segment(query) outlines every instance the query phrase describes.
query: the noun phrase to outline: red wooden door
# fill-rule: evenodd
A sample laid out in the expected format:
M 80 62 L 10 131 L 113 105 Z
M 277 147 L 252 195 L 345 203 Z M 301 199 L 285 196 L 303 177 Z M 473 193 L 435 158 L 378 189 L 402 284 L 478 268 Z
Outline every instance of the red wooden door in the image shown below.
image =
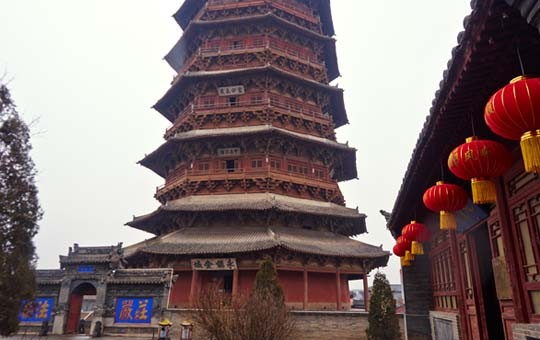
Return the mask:
M 457 239 L 460 259 L 460 264 L 462 271 L 460 276 L 463 281 L 465 310 L 467 326 L 465 329 L 467 330 L 467 338 L 473 340 L 478 340 L 483 339 L 480 329 L 480 323 L 478 311 L 478 302 L 475 298 L 474 280 L 470 256 L 471 256 L 469 244 L 465 235 L 458 235 Z
M 70 298 L 68 317 L 66 328 L 66 334 L 72 334 L 77 333 L 78 329 L 78 325 L 80 317 L 80 313 L 82 305 L 83 295 L 73 293 Z

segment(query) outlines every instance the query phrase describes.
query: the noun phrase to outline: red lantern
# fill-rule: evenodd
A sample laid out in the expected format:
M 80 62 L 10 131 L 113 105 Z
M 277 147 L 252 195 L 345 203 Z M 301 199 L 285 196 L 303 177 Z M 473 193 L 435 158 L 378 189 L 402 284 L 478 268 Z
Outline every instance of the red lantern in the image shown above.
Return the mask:
M 494 183 L 488 178 L 501 176 L 509 169 L 512 163 L 512 159 L 511 155 L 502 144 L 493 141 L 485 140 L 480 140 L 474 136 L 466 139 L 466 143 L 459 146 L 450 153 L 448 160 L 448 167 L 453 174 L 462 179 L 471 180 L 473 201 L 476 204 L 496 203 L 496 188 Z
M 435 186 L 428 188 L 423 195 L 423 201 L 425 206 L 432 211 L 440 213 L 440 230 L 455 230 L 457 226 L 455 216 L 452 212 L 460 210 L 464 208 L 468 201 L 468 196 L 464 189 L 457 185 L 451 184 L 447 184 L 442 181 L 438 181 Z
M 405 249 L 402 244 L 397 243 L 393 248 L 393 252 L 396 256 L 401 257 L 403 257 L 405 254 Z
M 407 239 L 412 240 L 411 247 L 411 254 L 416 255 L 423 255 L 424 251 L 422 243 L 429 241 L 431 234 L 424 224 L 418 223 L 415 221 L 411 221 L 410 223 L 403 227 L 402 232 L 402 236 Z
M 508 139 L 515 140 L 521 140 L 520 144 L 522 152 L 525 170 L 528 172 L 540 172 L 540 78 L 528 78 L 524 76 L 520 76 L 513 79 L 510 83 L 499 90 L 490 98 L 485 108 L 484 118 L 489 128 L 496 134 Z
M 412 243 L 412 240 L 411 240 L 407 238 L 402 235 L 398 237 L 396 241 L 396 245 L 399 245 L 400 248 L 404 250 L 404 255 L 402 258 L 402 266 L 405 266 L 410 265 L 410 261 L 414 260 L 414 255 L 412 255 L 410 251 Z

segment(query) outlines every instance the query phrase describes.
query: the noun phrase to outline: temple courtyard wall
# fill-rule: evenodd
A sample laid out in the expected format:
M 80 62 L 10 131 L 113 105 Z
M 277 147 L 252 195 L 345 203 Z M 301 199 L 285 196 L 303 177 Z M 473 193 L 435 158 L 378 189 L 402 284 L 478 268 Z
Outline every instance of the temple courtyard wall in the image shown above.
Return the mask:
M 351 340 L 362 340 L 367 339 L 366 332 L 368 325 L 368 313 L 360 311 L 292 311 L 297 327 L 298 333 L 295 339 L 310 340 L 326 340 L 330 339 Z M 110 335 L 136 337 L 145 337 L 152 338 L 152 333 L 157 334 L 157 328 L 153 327 L 139 327 L 114 325 L 112 318 L 109 322 L 105 321 L 105 335 Z M 180 339 L 180 329 L 177 325 L 186 320 L 193 320 L 193 310 L 189 309 L 170 309 L 164 314 L 173 322 L 172 334 L 171 339 Z M 194 335 L 193 340 L 208 340 L 201 336 L 200 328 L 194 323 Z M 398 316 L 401 332 L 403 335 L 404 327 L 403 317 L 400 313 Z

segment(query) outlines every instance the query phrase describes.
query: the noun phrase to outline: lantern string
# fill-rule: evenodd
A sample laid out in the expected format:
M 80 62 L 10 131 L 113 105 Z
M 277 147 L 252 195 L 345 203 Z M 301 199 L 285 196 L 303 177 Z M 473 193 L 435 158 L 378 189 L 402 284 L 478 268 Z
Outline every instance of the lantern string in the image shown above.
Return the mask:
M 472 135 L 475 136 L 476 136 L 475 127 L 474 116 L 471 112 L 471 119 Z
M 441 159 L 440 163 L 441 179 L 443 181 L 445 181 L 445 174 L 443 162 Z
M 523 61 L 521 53 L 519 46 L 519 42 L 517 42 L 516 45 L 516 49 L 518 60 L 520 65 L 521 73 L 524 77 L 525 75 L 525 70 Z

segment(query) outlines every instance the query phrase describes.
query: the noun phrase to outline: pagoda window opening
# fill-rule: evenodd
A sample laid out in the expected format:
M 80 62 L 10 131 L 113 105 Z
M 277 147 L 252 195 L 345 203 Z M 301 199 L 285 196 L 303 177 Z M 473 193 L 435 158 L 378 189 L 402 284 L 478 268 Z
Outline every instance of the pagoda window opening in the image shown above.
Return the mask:
M 273 169 L 279 169 L 277 170 L 281 169 L 281 161 L 279 160 L 271 159 L 270 162 L 270 167 Z
M 262 104 L 263 102 L 263 96 L 259 94 L 255 95 L 252 95 L 250 98 L 251 104 L 253 105 Z
M 205 108 L 210 108 L 215 106 L 215 97 L 206 96 L 208 97 L 202 97 L 202 106 Z
M 231 173 L 236 171 L 238 167 L 238 161 L 235 159 L 229 159 L 222 162 L 222 169 L 226 170 L 226 172 Z
M 251 167 L 254 168 L 262 168 L 263 166 L 263 160 L 261 159 L 255 159 L 251 161 Z
M 198 171 L 203 173 L 207 173 L 209 171 L 210 167 L 210 166 L 209 162 L 205 161 L 198 163 Z
M 240 49 L 244 48 L 244 41 L 240 40 L 234 40 L 231 45 L 232 47 L 232 49 Z
M 237 106 L 238 102 L 238 98 L 235 96 L 230 96 L 232 97 L 228 97 L 228 100 L 229 106 Z

